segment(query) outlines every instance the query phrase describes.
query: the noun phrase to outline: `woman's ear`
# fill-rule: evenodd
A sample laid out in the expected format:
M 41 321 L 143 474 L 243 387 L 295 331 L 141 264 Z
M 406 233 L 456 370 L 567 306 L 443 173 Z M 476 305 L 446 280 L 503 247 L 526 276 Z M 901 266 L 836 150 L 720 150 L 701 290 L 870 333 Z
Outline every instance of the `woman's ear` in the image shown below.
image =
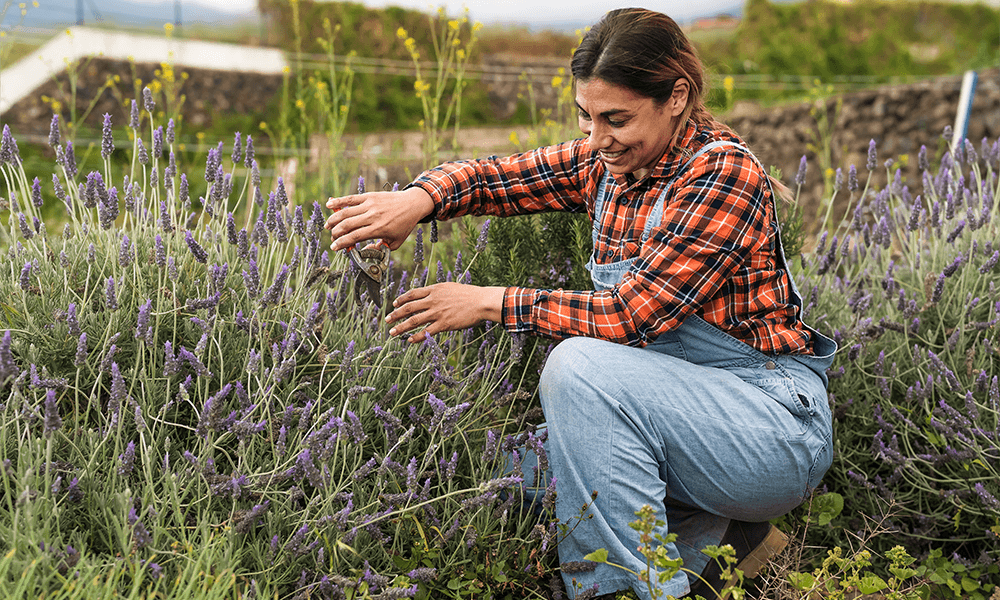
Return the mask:
M 677 117 L 683 112 L 687 105 L 690 88 L 689 82 L 683 78 L 679 78 L 674 84 L 671 97 L 669 101 L 671 116 Z

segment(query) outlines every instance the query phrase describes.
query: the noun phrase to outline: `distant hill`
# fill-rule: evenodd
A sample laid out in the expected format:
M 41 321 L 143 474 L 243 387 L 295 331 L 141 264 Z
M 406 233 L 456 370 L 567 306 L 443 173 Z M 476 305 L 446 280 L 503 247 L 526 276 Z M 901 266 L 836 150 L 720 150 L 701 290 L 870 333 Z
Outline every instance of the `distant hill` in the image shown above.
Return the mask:
M 82 21 L 88 25 L 111 25 L 137 27 L 159 27 L 166 23 L 174 23 L 177 15 L 176 8 L 180 7 L 180 24 L 206 23 L 224 23 L 231 24 L 242 21 L 256 22 L 258 18 L 256 11 L 234 13 L 181 0 L 177 2 L 166 1 L 154 4 L 133 2 L 126 0 L 38 0 L 39 6 L 34 8 L 29 0 L 26 4 L 26 13 L 23 18 L 16 2 L 12 2 L 3 17 L 0 27 L 11 28 L 20 24 L 27 28 L 50 29 L 76 24 L 82 11 Z

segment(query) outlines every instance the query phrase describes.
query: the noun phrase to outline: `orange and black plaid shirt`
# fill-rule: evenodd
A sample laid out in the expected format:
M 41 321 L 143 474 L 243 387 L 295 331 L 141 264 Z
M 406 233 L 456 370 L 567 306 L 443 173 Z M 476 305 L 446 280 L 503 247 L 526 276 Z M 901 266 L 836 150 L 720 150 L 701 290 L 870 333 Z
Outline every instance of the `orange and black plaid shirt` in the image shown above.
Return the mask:
M 620 284 L 607 291 L 578 291 L 508 287 L 505 293 L 502 318 L 505 329 L 560 339 L 573 336 L 587 336 L 642 347 L 693 314 L 766 354 L 811 353 L 811 337 L 792 302 L 789 276 L 778 261 L 774 207 L 764 173 L 753 159 L 733 146 L 714 149 L 696 159 L 675 182 L 664 204 L 662 219 L 643 243 L 640 238 L 652 207 L 672 177 L 696 151 L 709 142 L 726 139 L 742 143 L 733 133 L 690 124 L 672 151 L 660 159 L 648 176 L 636 181 L 624 176 L 613 175 L 598 227 L 595 261 L 604 264 L 637 257 Z M 413 182 L 433 196 L 437 219 L 448 219 L 467 214 L 504 216 L 556 210 L 594 214 L 594 200 L 606 167 L 584 138 L 503 158 L 496 157 L 450 163 L 425 172 Z

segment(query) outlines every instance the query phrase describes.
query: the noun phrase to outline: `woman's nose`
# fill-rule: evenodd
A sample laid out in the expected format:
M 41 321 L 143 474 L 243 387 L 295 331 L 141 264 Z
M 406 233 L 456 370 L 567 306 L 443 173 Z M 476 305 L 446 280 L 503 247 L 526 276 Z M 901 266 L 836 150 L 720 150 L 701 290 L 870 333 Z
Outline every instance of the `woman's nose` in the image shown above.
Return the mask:
M 589 148 L 592 150 L 600 150 L 609 147 L 611 142 L 611 137 L 605 129 L 596 125 L 592 125 L 589 131 L 585 131 L 588 135 Z

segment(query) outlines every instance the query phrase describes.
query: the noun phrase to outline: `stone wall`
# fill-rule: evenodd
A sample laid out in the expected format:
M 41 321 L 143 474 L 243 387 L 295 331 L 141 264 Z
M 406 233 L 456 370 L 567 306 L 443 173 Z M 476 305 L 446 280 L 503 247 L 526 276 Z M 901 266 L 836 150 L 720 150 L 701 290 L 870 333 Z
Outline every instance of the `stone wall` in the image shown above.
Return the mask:
M 280 92 L 283 76 L 177 67 L 173 74 L 178 92 L 184 97 L 182 110 L 186 124 L 198 128 L 209 124 L 213 118 L 226 113 L 261 114 Z M 79 115 L 88 114 L 85 123 L 95 129 L 101 126 L 103 113 L 111 114 L 116 129 L 129 122 L 127 99 L 134 98 L 135 80 L 145 85 L 164 76 L 161 65 L 137 64 L 98 57 L 84 61 L 75 71 L 76 83 L 76 110 Z M 47 83 L 30 95 L 16 103 L 2 115 L 3 123 L 8 124 L 16 137 L 29 140 L 47 137 L 53 112 L 51 100 L 59 101 L 65 124 L 72 98 L 69 74 L 65 73 Z
M 846 177 L 849 165 L 856 165 L 862 184 L 869 173 L 865 167 L 870 140 L 875 140 L 879 159 L 872 183 L 882 185 L 886 179 L 884 161 L 889 158 L 909 157 L 902 172 L 908 181 L 917 181 L 917 155 L 922 145 L 926 145 L 932 159 L 942 152 L 945 142 L 941 137 L 945 127 L 954 125 L 961 87 L 961 76 L 939 78 L 911 84 L 889 86 L 848 93 L 842 96 L 812 103 L 805 102 L 767 108 L 751 103 L 739 103 L 721 119 L 743 137 L 764 164 L 781 168 L 786 184 L 792 181 L 802 156 L 806 154 L 809 166 L 801 199 L 806 206 L 807 214 L 823 195 L 823 176 L 815 148 L 825 147 L 826 143 L 817 143 L 819 129 L 817 125 L 825 109 L 829 126 L 828 144 L 831 151 L 831 169 L 842 168 Z M 982 138 L 989 138 L 991 143 L 1000 137 L 1000 69 L 980 71 L 966 137 L 973 141 L 978 152 Z

